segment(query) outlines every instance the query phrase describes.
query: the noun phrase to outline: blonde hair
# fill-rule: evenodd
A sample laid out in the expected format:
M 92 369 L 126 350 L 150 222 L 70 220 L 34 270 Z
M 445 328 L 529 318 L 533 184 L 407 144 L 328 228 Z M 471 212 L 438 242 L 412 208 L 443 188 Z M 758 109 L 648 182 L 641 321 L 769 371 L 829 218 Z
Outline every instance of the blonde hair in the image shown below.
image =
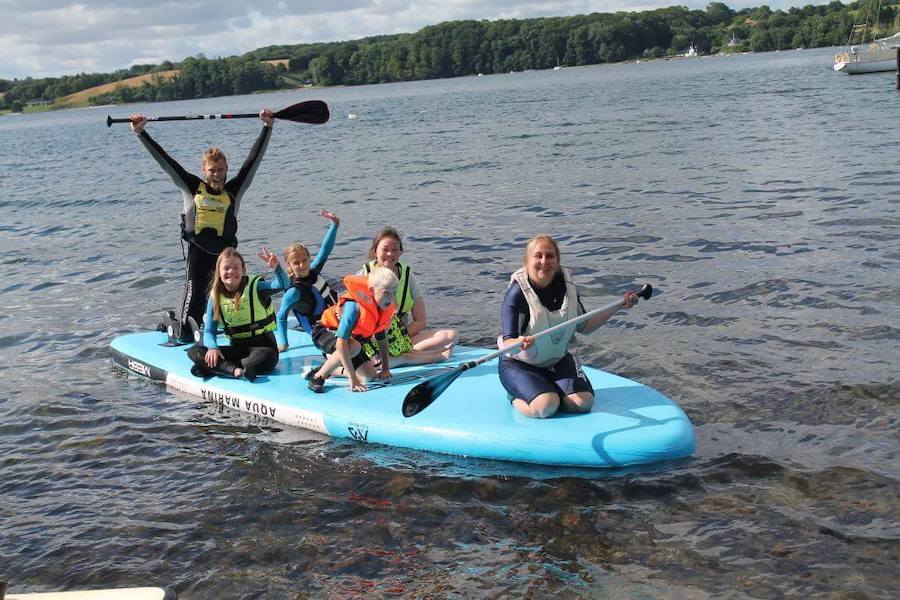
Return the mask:
M 308 258 L 311 257 L 307 247 L 301 243 L 297 242 L 288 246 L 284 251 L 284 256 L 287 268 L 287 271 L 290 276 L 296 277 L 292 270 L 290 264 L 294 255 L 300 252 L 305 252 Z
M 561 259 L 561 255 L 558 243 L 550 236 L 542 234 L 532 237 L 527 243 L 524 256 L 524 264 L 527 264 L 527 259 L 534 247 L 536 245 L 541 242 L 545 242 L 551 244 L 554 248 L 558 259 Z
M 225 156 L 223 152 L 217 147 L 211 147 L 204 151 L 202 158 L 202 164 L 204 165 L 210 162 L 216 162 L 221 160 L 227 165 L 227 161 Z
M 219 255 L 216 262 L 214 274 L 209 291 L 210 298 L 213 302 L 214 320 L 221 322 L 221 318 L 220 301 L 223 296 L 233 302 L 233 310 L 239 311 L 242 293 L 235 293 L 233 297 L 228 297 L 228 292 L 220 276 L 220 267 L 221 263 L 230 258 L 236 258 L 240 260 L 243 269 L 246 270 L 245 262 L 242 256 L 237 250 L 232 247 L 226 247 Z
M 368 253 L 369 260 L 372 260 L 376 258 L 376 251 L 379 244 L 384 238 L 391 238 L 397 241 L 402 254 L 403 251 L 403 244 L 399 232 L 393 227 L 389 226 L 382 229 L 374 239 Z
M 392 296 L 395 296 L 399 282 L 398 278 L 392 270 L 384 267 L 376 267 L 367 275 L 367 283 L 370 288 L 382 288 Z

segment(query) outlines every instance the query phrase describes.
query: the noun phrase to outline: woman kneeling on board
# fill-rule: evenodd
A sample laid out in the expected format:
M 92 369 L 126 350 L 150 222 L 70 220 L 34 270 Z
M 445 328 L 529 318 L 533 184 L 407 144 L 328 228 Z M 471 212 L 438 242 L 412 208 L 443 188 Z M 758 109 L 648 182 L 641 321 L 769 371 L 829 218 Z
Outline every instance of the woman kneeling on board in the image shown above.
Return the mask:
M 340 296 L 337 303 L 325 310 L 319 323 L 314 327 L 312 337 L 316 347 L 326 355 L 326 361 L 320 368 L 311 370 L 307 375 L 309 389 L 317 393 L 324 393 L 324 381 L 340 365 L 349 379 L 350 391 L 365 391 L 367 387 L 358 376 L 357 369 L 369 380 L 376 375 L 373 366 L 362 349 L 361 343 L 373 337 L 378 341 L 381 364 L 377 377 L 385 379 L 390 378 L 388 344 L 386 335 L 395 311 L 394 299 L 398 283 L 396 275 L 388 269 L 375 268 L 366 276 L 348 276 L 344 278 L 345 293 Z
M 191 371 L 197 377 L 220 375 L 254 381 L 257 375 L 272 371 L 279 360 L 274 334 L 275 315 L 270 296 L 290 286 L 288 277 L 279 264 L 278 257 L 264 246 L 259 256 L 275 271 L 275 279 L 268 281 L 256 276 L 248 277 L 243 257 L 233 248 L 226 248 L 218 256 L 207 303 L 203 334 L 203 345 L 198 344 L 188 350 L 188 357 L 195 363 Z M 216 330 L 220 321 L 231 344 L 220 348 L 216 341 Z
M 569 343 L 576 330 L 582 333 L 591 333 L 608 320 L 619 308 L 600 314 L 559 334 L 532 338 L 535 334 L 586 312 L 582 304 L 568 269 L 560 266 L 559 246 L 552 237 L 541 235 L 531 239 L 526 246 L 524 266 L 513 274 L 502 307 L 502 339 L 498 341 L 501 348 L 522 341 L 522 349 L 518 354 L 500 357 L 498 370 L 501 383 L 512 398 L 512 405 L 524 415 L 539 418 L 551 417 L 560 408 L 568 412 L 590 412 L 594 400 L 593 387 L 568 350 Z M 624 307 L 629 308 L 638 302 L 637 296 L 629 290 L 624 297 Z

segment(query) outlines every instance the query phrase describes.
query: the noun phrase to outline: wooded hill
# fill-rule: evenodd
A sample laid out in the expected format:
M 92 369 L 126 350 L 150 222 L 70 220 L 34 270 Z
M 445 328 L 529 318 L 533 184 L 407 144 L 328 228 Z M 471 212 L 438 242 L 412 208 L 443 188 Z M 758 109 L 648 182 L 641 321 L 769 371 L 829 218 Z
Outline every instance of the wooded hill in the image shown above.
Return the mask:
M 84 74 L 54 78 L 0 81 L 1 108 L 20 109 L 31 101 L 53 101 L 102 84 L 113 84 L 113 88 L 86 95 L 91 104 L 173 100 L 238 94 L 310 84 L 320 86 L 365 84 L 551 68 L 556 65 L 573 66 L 682 54 L 692 43 L 700 53 L 777 50 L 843 45 L 853 25 L 874 10 L 867 3 L 855 2 L 845 5 L 836 0 L 828 4 L 773 11 L 767 6 L 736 11 L 721 2 L 711 2 L 704 11 L 675 7 L 639 12 L 597 13 L 576 16 L 512 20 L 447 22 L 424 28 L 415 33 L 373 37 L 343 42 L 268 46 L 238 57 L 210 59 L 200 56 L 183 59 L 179 64 L 139 65 L 109 74 Z M 900 27 L 898 5 L 882 6 L 873 33 L 886 36 Z M 148 80 L 135 87 L 116 83 L 145 74 Z M 174 76 L 159 74 L 177 69 Z

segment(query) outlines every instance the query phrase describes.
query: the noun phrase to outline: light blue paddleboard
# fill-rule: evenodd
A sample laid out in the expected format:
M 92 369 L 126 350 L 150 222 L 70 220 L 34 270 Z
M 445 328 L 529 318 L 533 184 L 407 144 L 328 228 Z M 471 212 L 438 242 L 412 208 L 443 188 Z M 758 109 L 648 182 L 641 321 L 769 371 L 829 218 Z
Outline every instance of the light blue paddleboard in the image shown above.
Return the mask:
M 166 334 L 153 332 L 127 334 L 112 340 L 111 351 L 115 365 L 202 399 L 284 423 L 338 437 L 351 437 L 362 442 L 391 445 L 463 456 L 563 466 L 596 467 L 617 467 L 684 458 L 693 453 L 695 440 L 692 424 L 679 406 L 656 390 L 631 380 L 588 367 L 584 370 L 593 385 L 596 399 L 591 414 L 559 414 L 547 420 L 529 419 L 513 409 L 498 378 L 496 358 L 462 374 L 441 396 L 419 414 L 406 419 L 400 409 L 408 391 L 426 378 L 396 383 L 364 392 L 350 392 L 345 377 L 327 380 L 325 394 L 315 394 L 307 389 L 304 373 L 324 360 L 306 333 L 289 330 L 290 350 L 281 354 L 278 366 L 271 374 L 259 376 L 255 382 L 218 377 L 204 379 L 192 376 L 186 351 L 189 346 L 165 347 Z M 489 350 L 458 346 L 448 363 L 391 369 L 395 381 L 485 356 Z M 228 344 L 220 336 L 219 345 Z

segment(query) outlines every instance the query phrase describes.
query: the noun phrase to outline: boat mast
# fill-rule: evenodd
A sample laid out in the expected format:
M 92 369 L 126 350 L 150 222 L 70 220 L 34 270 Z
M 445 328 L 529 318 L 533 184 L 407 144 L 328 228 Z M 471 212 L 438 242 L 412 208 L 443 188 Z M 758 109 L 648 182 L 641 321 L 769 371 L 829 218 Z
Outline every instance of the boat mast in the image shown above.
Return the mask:
M 859 14 L 857 16 L 857 23 L 851 29 L 850 35 L 848 39 L 847 46 L 851 46 L 853 44 L 854 34 L 858 31 L 862 31 L 859 41 L 860 44 L 865 44 L 867 35 L 869 22 L 872 16 L 872 8 L 875 7 L 873 30 L 877 29 L 879 23 L 878 19 L 880 14 L 881 0 L 872 0 L 868 5 L 868 9 L 866 13 L 864 22 L 861 25 L 858 20 Z

